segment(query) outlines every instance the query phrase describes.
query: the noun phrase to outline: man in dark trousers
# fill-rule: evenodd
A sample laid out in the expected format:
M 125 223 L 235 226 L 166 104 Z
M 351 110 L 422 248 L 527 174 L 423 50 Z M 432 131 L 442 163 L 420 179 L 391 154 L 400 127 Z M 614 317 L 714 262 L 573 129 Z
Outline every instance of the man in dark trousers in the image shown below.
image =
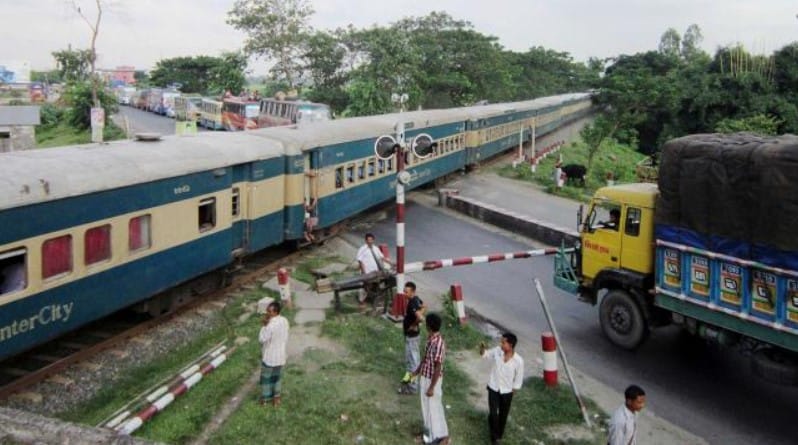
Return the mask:
M 416 380 L 411 378 L 411 374 L 417 369 L 420 361 L 419 342 L 420 326 L 423 319 L 425 308 L 423 301 L 416 294 L 416 285 L 412 282 L 406 282 L 404 289 L 404 293 L 407 303 L 406 312 L 403 321 L 403 328 L 405 340 L 405 348 L 406 370 L 399 393 L 405 395 L 417 394 L 418 390 L 418 384 Z
M 522 357 L 514 351 L 518 338 L 512 333 L 506 332 L 501 335 L 499 346 L 486 350 L 484 343 L 480 344 L 480 354 L 483 358 L 492 362 L 492 366 L 487 387 L 488 392 L 489 410 L 488 420 L 492 445 L 500 444 L 502 439 L 514 392 L 521 389 L 524 375 L 524 363 Z

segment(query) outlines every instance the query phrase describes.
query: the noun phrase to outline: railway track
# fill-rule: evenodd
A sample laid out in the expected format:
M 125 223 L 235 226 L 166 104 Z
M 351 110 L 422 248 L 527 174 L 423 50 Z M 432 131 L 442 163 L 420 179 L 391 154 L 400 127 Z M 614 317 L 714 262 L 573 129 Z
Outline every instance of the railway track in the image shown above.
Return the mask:
M 190 298 L 176 298 L 181 303 L 173 304 L 169 311 L 154 316 L 132 312 L 130 308 L 122 310 L 27 352 L 0 363 L 0 401 L 62 371 L 69 366 L 86 360 L 105 350 L 110 349 L 206 302 L 224 298 L 232 291 L 255 281 L 266 274 L 273 273 L 283 265 L 296 260 L 305 251 L 301 250 L 290 251 L 287 247 L 281 246 L 251 255 L 235 266 L 225 271 L 216 271 L 158 295 L 153 299 L 167 300 L 166 295 L 170 292 L 187 292 L 193 294 Z M 221 274 L 220 286 L 197 285 L 204 279 L 213 278 L 214 274 Z

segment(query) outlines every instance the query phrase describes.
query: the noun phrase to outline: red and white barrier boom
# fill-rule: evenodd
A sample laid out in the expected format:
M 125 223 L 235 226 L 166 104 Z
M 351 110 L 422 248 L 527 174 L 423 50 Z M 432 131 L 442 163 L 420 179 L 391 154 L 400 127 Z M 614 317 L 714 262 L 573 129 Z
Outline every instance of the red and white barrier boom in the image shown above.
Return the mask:
M 481 256 L 466 257 L 454 259 L 431 260 L 409 263 L 404 266 L 404 271 L 408 273 L 430 270 L 434 270 L 442 268 L 466 265 L 495 262 L 514 259 L 522 259 L 556 254 L 559 250 L 558 248 L 545 248 L 520 252 L 493 254 Z M 572 250 L 566 248 L 566 252 Z

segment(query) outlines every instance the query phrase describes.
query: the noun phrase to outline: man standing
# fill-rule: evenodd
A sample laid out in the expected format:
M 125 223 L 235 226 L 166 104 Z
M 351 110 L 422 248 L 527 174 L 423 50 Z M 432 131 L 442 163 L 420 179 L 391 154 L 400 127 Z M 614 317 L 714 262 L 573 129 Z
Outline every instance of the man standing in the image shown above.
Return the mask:
M 426 316 L 426 324 L 428 335 L 424 356 L 419 366 L 412 375 L 419 375 L 419 383 L 422 412 L 425 432 L 427 437 L 422 436 L 423 442 L 444 445 L 449 445 L 448 429 L 445 418 L 445 413 L 442 401 L 442 382 L 443 364 L 445 357 L 445 343 L 439 331 L 443 320 L 436 314 L 432 313 Z
M 412 374 L 418 368 L 420 361 L 419 342 L 420 326 L 425 309 L 424 303 L 416 294 L 416 285 L 412 282 L 406 282 L 404 289 L 404 293 L 407 303 L 406 312 L 403 321 L 403 328 L 405 340 L 405 348 L 406 370 L 399 393 L 405 395 L 416 394 L 418 391 L 418 384 L 416 380 L 412 378 Z
M 372 272 L 384 270 L 384 263 L 391 264 L 383 255 L 379 248 L 374 244 L 375 238 L 373 234 L 367 233 L 365 236 L 365 244 L 359 248 L 356 259 L 358 261 L 361 274 L 367 274 Z M 359 304 L 361 309 L 365 307 L 365 303 L 367 296 L 367 289 L 365 288 L 360 290 L 359 297 Z
M 645 393 L 643 389 L 636 385 L 631 385 L 624 391 L 625 403 L 615 411 L 610 420 L 608 430 L 609 434 L 608 439 L 608 445 L 636 445 L 636 421 L 637 413 L 645 407 L 646 399 Z
M 492 360 L 492 366 L 487 387 L 488 392 L 489 410 L 488 420 L 492 445 L 499 444 L 502 439 L 514 392 L 520 389 L 523 383 L 524 365 L 522 357 L 513 351 L 517 343 L 517 338 L 513 333 L 505 332 L 501 337 L 499 346 L 486 350 L 483 342 L 480 346 L 480 355 L 485 359 Z
M 259 403 L 263 405 L 271 401 L 274 407 L 281 405 L 281 378 L 283 367 L 286 362 L 286 349 L 289 332 L 289 323 L 287 319 L 280 315 L 281 307 L 280 302 L 272 302 L 268 306 L 263 319 L 263 325 L 259 334 L 259 341 L 262 346 L 262 366 L 260 382 L 262 387 L 262 396 Z

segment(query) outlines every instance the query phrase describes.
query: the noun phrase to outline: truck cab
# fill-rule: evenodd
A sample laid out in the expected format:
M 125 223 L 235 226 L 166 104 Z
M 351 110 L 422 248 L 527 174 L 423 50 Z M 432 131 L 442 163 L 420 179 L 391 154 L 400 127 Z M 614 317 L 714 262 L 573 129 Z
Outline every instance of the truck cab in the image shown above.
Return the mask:
M 602 329 L 612 342 L 628 349 L 636 348 L 647 336 L 653 310 L 651 291 L 654 285 L 654 208 L 658 192 L 656 184 L 638 183 L 604 187 L 596 191 L 583 218 L 581 212 L 579 220 L 580 243 L 569 258 L 557 258 L 560 263 L 566 262 L 570 265 L 571 289 L 577 288 L 581 299 L 594 305 L 601 301 L 600 318 Z M 561 263 L 557 270 L 564 270 Z M 555 282 L 562 281 L 562 275 Z

